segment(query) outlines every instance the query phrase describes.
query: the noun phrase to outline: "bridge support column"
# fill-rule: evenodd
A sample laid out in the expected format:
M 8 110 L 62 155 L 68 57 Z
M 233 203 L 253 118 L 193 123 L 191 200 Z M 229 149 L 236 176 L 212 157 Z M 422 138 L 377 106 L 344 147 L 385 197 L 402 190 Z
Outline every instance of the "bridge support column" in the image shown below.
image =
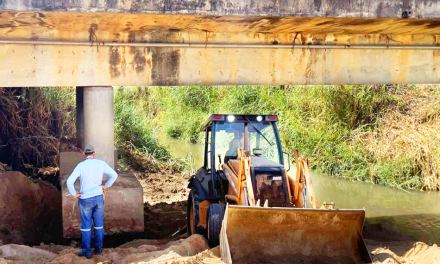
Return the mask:
M 84 145 L 90 144 L 95 147 L 96 157 L 105 161 L 112 167 L 116 169 L 117 161 L 114 149 L 114 123 L 113 90 L 111 86 L 106 87 L 77 87 L 77 127 L 79 144 Z M 143 189 L 133 173 L 119 172 L 119 176 L 116 182 L 107 192 L 104 226 L 107 235 L 130 233 L 139 233 L 144 231 L 144 222 Z M 66 185 L 67 179 L 78 163 L 84 160 L 83 154 L 76 152 L 63 152 L 60 156 L 60 173 L 62 193 L 63 227 L 63 234 L 65 238 L 77 238 L 81 237 L 80 230 L 81 223 L 76 199 L 69 197 L 69 192 Z M 75 186 L 76 190 L 80 191 L 80 181 L 76 181 Z M 108 177 L 104 176 L 104 183 Z
M 115 168 L 116 164 L 115 163 L 114 138 L 114 120 L 113 97 L 113 89 L 110 85 L 109 87 L 83 87 L 83 107 L 84 129 L 83 127 L 84 135 L 84 141 L 83 145 L 91 144 L 95 148 L 96 154 L 96 158 L 106 161 L 111 167 Z

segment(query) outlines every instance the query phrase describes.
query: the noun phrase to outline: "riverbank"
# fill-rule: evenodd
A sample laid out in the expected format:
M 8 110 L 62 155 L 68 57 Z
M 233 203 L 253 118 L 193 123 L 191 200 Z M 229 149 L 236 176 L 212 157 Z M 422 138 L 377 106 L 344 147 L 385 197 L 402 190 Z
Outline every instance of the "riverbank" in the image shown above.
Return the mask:
M 292 153 L 294 149 L 299 149 L 302 156 L 310 158 L 313 169 L 328 175 L 393 187 L 398 189 L 438 191 L 440 186 L 440 137 L 437 132 L 440 128 L 440 86 L 436 85 L 365 85 L 361 86 L 273 86 L 177 87 L 131 88 L 122 92 L 126 94 L 136 94 L 141 100 L 132 100 L 136 104 L 141 105 L 149 124 L 168 136 L 192 142 L 202 142 L 204 136 L 199 130 L 201 126 L 212 113 L 245 114 L 276 114 L 279 118 L 278 126 L 284 149 Z
M 122 157 L 129 160 L 133 157 L 128 152 L 145 154 L 151 161 L 145 169 L 160 171 L 162 164 L 174 162 L 174 169 L 181 170 L 190 165 L 177 161 L 176 163 L 158 140 L 160 133 L 190 142 L 203 142 L 203 135 L 200 131 L 201 124 L 213 113 L 277 114 L 279 118 L 278 126 L 284 149 L 291 153 L 298 148 L 302 156 L 310 158 L 313 169 L 328 175 L 403 189 L 438 191 L 440 186 L 440 127 L 440 85 L 368 85 L 358 86 L 269 86 L 128 87 L 115 88 L 115 144 L 121 151 Z M 52 88 L 36 89 L 0 88 L 0 113 L 7 117 L 0 121 L 0 126 L 5 128 L 0 133 L 0 162 L 29 176 L 27 167 L 57 167 L 59 151 L 71 149 L 75 144 L 75 88 Z

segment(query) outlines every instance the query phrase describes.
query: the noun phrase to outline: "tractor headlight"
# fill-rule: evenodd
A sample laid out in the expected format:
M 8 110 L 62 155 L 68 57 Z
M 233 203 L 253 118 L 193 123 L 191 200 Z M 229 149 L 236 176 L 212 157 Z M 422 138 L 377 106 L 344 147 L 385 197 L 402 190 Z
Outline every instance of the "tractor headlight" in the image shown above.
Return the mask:
M 227 118 L 228 122 L 234 122 L 235 120 L 235 116 L 233 115 L 228 115 Z
M 261 122 L 263 119 L 263 117 L 261 116 L 257 116 L 256 120 L 259 122 Z

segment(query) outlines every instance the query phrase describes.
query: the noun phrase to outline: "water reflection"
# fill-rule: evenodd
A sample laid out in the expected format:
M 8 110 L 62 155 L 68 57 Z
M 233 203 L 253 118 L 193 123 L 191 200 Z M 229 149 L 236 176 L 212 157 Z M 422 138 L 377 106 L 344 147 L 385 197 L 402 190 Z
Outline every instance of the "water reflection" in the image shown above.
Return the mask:
M 311 176 L 317 197 L 318 203 L 327 202 L 336 202 L 336 208 L 347 209 L 366 208 L 367 222 L 386 224 L 393 228 L 413 236 L 419 240 L 429 243 L 440 243 L 440 193 L 436 192 L 426 193 L 413 191 L 409 192 L 372 184 L 359 182 L 353 182 L 344 179 L 329 177 L 312 171 Z M 165 137 L 161 137 L 161 142 L 168 147 L 173 157 L 184 158 L 192 155 L 197 169 L 203 165 L 203 153 L 204 149 L 202 144 L 193 144 L 178 140 Z
M 204 162 L 204 145 L 200 144 L 196 144 L 187 142 L 177 139 L 169 137 L 162 133 L 159 137 L 160 143 L 166 147 L 170 152 L 173 157 L 178 158 L 191 158 L 195 164 L 196 168 L 202 167 Z
M 372 184 L 360 182 L 352 182 L 347 180 L 325 176 L 316 172 L 312 172 L 312 178 L 318 198 L 320 202 L 324 200 L 330 202 L 330 200 L 335 202 L 338 208 L 365 208 L 367 212 L 367 217 L 394 216 L 410 214 L 440 214 L 440 207 L 436 206 L 440 198 L 440 193 L 409 192 Z

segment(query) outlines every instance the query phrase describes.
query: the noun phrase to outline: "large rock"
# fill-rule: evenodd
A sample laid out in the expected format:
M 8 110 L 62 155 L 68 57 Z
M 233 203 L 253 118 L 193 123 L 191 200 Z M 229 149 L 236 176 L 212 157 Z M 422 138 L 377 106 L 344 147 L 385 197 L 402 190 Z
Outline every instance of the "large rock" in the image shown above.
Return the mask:
M 58 255 L 51 252 L 44 250 L 36 248 L 34 248 L 22 245 L 9 244 L 9 245 L 0 246 L 0 257 L 5 258 L 24 258 L 28 259 L 30 258 L 37 257 L 49 259 L 54 259 Z
M 0 238 L 6 244 L 10 243 L 23 244 L 37 244 L 43 241 L 55 241 L 61 237 L 61 194 L 56 188 L 41 181 L 34 182 L 19 172 L 0 172 L 0 212 Z
M 105 202 L 105 207 L 104 226 L 106 235 L 144 232 L 143 192 L 141 185 L 132 173 L 128 172 L 123 172 L 119 174 L 118 179 L 114 185 L 106 191 Z M 67 189 L 66 182 L 68 177 L 78 163 L 84 160 L 83 154 L 77 152 L 62 152 L 60 159 L 60 177 L 62 189 L 63 225 L 63 233 L 66 238 L 80 238 L 80 220 L 79 211 L 76 199 L 70 195 Z M 79 193 L 79 186 L 80 182 L 81 181 L 77 180 L 75 187 Z M 104 182 L 107 180 L 105 176 Z

